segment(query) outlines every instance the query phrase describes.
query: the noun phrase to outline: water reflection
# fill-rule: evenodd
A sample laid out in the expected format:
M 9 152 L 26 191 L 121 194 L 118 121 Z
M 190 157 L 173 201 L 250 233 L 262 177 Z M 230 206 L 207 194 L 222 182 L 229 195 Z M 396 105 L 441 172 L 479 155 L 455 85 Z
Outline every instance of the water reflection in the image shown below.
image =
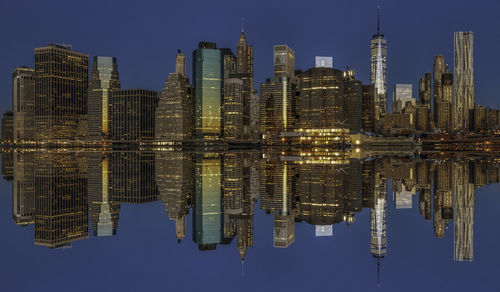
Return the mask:
M 170 219 L 175 226 L 175 236 L 180 243 L 187 236 L 186 219 L 192 212 L 192 239 L 201 250 L 214 250 L 219 245 L 228 245 L 234 240 L 242 261 L 253 244 L 255 206 L 266 212 L 273 223 L 273 247 L 286 249 L 296 241 L 295 224 L 310 224 L 315 226 L 316 236 L 333 236 L 335 223 L 356 224 L 356 214 L 366 208 L 370 209 L 369 247 L 372 255 L 379 261 L 386 256 L 388 246 L 387 207 L 391 202 L 396 209 L 417 209 L 423 220 L 432 220 L 433 233 L 436 238 L 444 237 L 450 223 L 453 219 L 454 261 L 470 261 L 474 260 L 473 235 L 475 189 L 500 180 L 500 170 L 497 162 L 466 156 L 461 157 L 437 155 L 413 157 L 375 157 L 355 158 L 346 154 L 317 151 L 306 153 L 265 151 L 216 153 L 174 152 L 101 152 L 78 153 L 50 152 L 2 153 L 2 169 L 4 178 L 13 182 L 12 216 L 16 225 L 34 225 L 34 244 L 54 248 L 67 248 L 75 241 L 89 238 L 89 229 L 91 225 L 93 237 L 117 235 L 121 204 L 142 204 L 161 200 Z M 414 196 L 419 203 L 413 207 Z

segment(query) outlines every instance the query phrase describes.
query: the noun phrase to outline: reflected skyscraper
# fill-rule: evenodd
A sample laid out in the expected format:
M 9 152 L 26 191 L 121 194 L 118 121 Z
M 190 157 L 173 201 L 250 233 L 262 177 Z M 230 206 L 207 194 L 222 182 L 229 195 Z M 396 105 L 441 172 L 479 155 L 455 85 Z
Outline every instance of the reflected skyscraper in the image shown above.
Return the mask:
M 193 196 L 193 162 L 191 154 L 179 152 L 167 152 L 165 153 L 155 153 L 155 174 L 159 197 L 165 206 L 165 210 L 170 220 L 175 221 L 176 238 L 180 241 L 186 237 L 186 217 L 189 213 Z
M 121 85 L 119 77 L 118 66 L 115 57 L 94 56 L 90 81 L 89 81 L 88 104 L 88 138 L 93 139 L 98 139 L 109 140 L 111 137 L 111 111 L 112 91 L 120 89 Z
M 112 152 L 110 156 L 111 174 L 110 172 L 111 194 L 111 201 L 119 203 L 135 203 L 139 204 L 152 202 L 158 200 L 158 194 L 157 187 L 155 183 L 155 154 L 150 152 Z
M 387 42 L 383 34 L 380 33 L 380 8 L 378 8 L 377 33 L 372 38 L 370 44 L 370 83 L 374 85 L 374 109 L 375 119 L 379 120 L 382 114 L 386 114 L 387 100 L 387 72 L 386 74 L 387 66 Z
M 19 225 L 25 225 L 34 223 L 35 207 L 34 171 L 34 153 L 15 153 L 13 156 L 13 168 L 14 166 L 13 174 L 12 209 L 12 216 L 15 223 Z
M 101 153 L 89 153 L 87 158 L 88 172 L 88 201 L 93 233 L 94 236 L 110 236 L 116 234 L 119 217 L 120 207 L 119 203 L 112 201 L 111 182 L 111 161 L 109 155 Z
M 193 239 L 199 246 L 200 250 L 208 250 L 215 249 L 217 244 L 222 243 L 224 232 L 224 204 L 222 188 L 222 169 L 221 158 L 219 154 L 209 153 L 204 154 L 196 154 L 194 159 L 194 199 L 193 222 Z
M 474 187 L 469 178 L 469 166 L 467 162 L 454 162 L 452 165 L 452 174 L 454 181 L 452 190 L 453 192 L 453 206 L 454 228 L 454 259 L 457 261 L 473 261 L 473 239 L 474 207 Z
M 87 189 L 87 169 L 86 162 L 84 157 L 76 157 L 70 154 L 50 153 L 36 153 L 34 157 L 35 221 L 35 245 L 40 245 L 52 248 L 56 248 L 70 246 L 73 241 L 88 238 L 88 230 L 89 224 L 88 220 Z

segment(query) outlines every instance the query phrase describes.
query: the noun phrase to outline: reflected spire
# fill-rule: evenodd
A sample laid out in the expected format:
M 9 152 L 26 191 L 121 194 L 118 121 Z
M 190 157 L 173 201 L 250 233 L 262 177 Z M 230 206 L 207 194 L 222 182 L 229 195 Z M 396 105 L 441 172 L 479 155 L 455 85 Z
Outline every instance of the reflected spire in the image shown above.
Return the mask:
M 377 287 L 380 287 L 380 258 L 377 258 Z

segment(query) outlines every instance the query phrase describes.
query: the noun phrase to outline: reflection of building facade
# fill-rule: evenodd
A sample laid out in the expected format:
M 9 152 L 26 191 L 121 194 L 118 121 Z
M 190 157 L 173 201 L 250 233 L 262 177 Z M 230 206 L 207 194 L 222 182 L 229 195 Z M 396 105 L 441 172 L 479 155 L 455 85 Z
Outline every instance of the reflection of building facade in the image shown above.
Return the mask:
M 146 203 L 155 201 L 159 198 L 155 181 L 155 157 L 154 153 L 146 152 L 113 152 L 110 157 L 111 177 L 110 181 L 111 187 L 111 198 L 113 202 L 122 203 Z
M 454 259 L 457 261 L 473 261 L 473 231 L 474 199 L 474 188 L 473 184 L 469 182 L 469 167 L 468 163 L 458 163 L 454 162 L 452 165 L 452 173 L 454 180 L 452 187 L 453 195 L 453 206 L 454 228 Z
M 111 161 L 109 156 L 101 153 L 89 153 L 87 158 L 88 172 L 88 201 L 93 233 L 94 236 L 110 236 L 116 234 L 119 217 L 120 207 L 119 203 L 112 201 L 110 178 L 111 180 Z
M 222 172 L 221 158 L 219 154 L 208 154 L 196 154 L 194 158 L 194 193 L 193 226 L 193 239 L 199 246 L 200 250 L 206 250 L 215 249 L 217 244 L 222 243 L 224 234 L 223 230 L 224 226 L 224 212 L 223 207 L 224 203 L 222 189 Z
M 13 156 L 13 167 L 15 168 L 13 171 L 13 185 L 12 208 L 12 213 L 14 222 L 19 225 L 25 225 L 34 223 L 35 205 L 34 174 L 34 153 L 28 153 L 22 154 L 16 152 Z
M 192 183 L 192 174 L 193 170 L 192 161 L 192 157 L 189 153 L 171 152 L 164 153 L 156 153 L 155 164 L 155 174 L 159 197 L 165 205 L 165 209 L 170 220 L 175 221 L 176 238 L 180 241 L 185 238 L 186 232 L 186 217 L 189 213 L 189 210 L 191 206 L 193 186 Z
M 35 244 L 45 246 L 51 248 L 56 248 L 68 246 L 74 241 L 88 238 L 88 220 L 86 163 L 84 158 L 66 154 L 36 153 L 34 157 L 34 179 L 35 201 L 35 214 L 34 218 L 35 224 Z

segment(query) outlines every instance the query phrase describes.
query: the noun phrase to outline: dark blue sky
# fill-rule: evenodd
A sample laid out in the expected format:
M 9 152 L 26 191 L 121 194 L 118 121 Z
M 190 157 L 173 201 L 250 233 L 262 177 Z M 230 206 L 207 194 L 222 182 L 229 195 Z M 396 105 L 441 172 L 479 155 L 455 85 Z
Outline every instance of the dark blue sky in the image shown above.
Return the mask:
M 285 1 L 218 1 L 130 1 L 73 1 L 1 1 L 0 6 L 0 32 L 2 39 L 0 66 L 0 111 L 11 107 L 11 72 L 16 66 L 33 64 L 33 48 L 54 42 L 72 44 L 75 50 L 93 55 L 109 55 L 117 57 L 123 87 L 160 90 L 169 72 L 173 71 L 176 50 L 180 47 L 188 56 L 188 69 L 191 65 L 191 54 L 200 40 L 216 41 L 219 47 L 235 47 L 241 27 L 241 17 L 245 16 L 245 25 L 249 41 L 255 46 L 255 69 L 256 85 L 272 75 L 272 45 L 285 43 L 296 51 L 296 69 L 312 68 L 315 55 L 334 56 L 334 67 L 344 69 L 347 63 L 354 68 L 359 79 L 368 83 L 369 61 L 369 41 L 376 28 L 376 5 L 382 6 L 382 31 L 388 39 L 388 66 L 389 94 L 395 83 L 413 83 L 415 97 L 418 79 L 426 72 L 432 70 L 433 55 L 444 54 L 446 63 L 453 64 L 453 31 L 472 30 L 475 34 L 474 52 L 475 58 L 476 101 L 481 104 L 500 108 L 497 85 L 499 80 L 500 22 L 500 1 L 470 0 L 441 1 L 430 0 L 412 1 L 389 0 Z

